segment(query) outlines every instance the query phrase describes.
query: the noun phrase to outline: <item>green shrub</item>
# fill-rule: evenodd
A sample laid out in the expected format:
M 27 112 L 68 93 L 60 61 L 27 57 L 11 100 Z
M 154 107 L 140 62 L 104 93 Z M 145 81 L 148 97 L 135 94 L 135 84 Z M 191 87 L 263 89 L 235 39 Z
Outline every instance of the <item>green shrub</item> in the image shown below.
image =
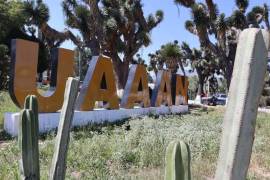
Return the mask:
M 17 112 L 19 110 L 10 98 L 9 94 L 7 93 L 9 92 L 4 91 L 0 91 L 0 132 L 3 128 L 4 118 L 4 114 L 7 112 Z

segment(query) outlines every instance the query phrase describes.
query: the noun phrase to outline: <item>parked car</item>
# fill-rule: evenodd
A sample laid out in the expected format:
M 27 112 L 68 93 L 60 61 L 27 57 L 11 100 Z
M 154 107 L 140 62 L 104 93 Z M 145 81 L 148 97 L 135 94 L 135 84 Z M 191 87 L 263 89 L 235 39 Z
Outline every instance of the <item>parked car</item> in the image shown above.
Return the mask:
M 226 105 L 227 97 L 227 95 L 225 94 L 217 94 L 214 96 L 218 99 L 216 99 L 216 104 L 219 105 Z
M 225 94 L 215 94 L 215 95 L 208 97 L 202 97 L 202 101 L 201 103 L 206 105 L 210 105 L 214 106 L 219 105 L 226 105 L 227 97 L 227 95 Z
M 216 106 L 217 104 L 217 98 L 215 96 L 211 96 L 209 97 L 202 97 L 201 102 L 203 104 L 207 105 Z

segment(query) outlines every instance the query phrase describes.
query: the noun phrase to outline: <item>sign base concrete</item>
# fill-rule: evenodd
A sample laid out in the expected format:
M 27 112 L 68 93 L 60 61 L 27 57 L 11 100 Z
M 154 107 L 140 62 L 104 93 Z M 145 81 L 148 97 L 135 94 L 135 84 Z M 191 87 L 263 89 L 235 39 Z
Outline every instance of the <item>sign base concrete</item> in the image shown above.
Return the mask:
M 188 112 L 188 105 L 180 105 L 178 106 L 169 106 L 171 107 L 166 106 L 156 107 L 142 108 L 126 109 L 112 110 L 100 109 L 96 109 L 93 111 L 75 111 L 72 126 L 84 126 L 93 123 L 114 122 L 122 120 L 126 118 L 133 118 L 145 115 L 149 115 L 151 114 L 158 115 L 173 114 L 184 113 Z M 58 127 L 60 115 L 60 111 L 55 113 L 39 113 L 39 133 L 45 133 Z M 18 132 L 18 125 L 20 116 L 19 112 L 15 113 L 11 113 L 7 112 L 9 113 L 5 113 L 4 126 L 5 131 L 9 134 L 13 136 L 17 136 Z

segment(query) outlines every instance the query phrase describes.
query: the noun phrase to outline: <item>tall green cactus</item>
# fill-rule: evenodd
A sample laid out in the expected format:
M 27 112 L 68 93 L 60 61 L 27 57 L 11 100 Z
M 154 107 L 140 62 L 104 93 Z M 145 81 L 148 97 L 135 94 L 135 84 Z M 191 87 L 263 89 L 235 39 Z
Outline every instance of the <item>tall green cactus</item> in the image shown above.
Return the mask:
M 38 104 L 36 96 L 30 95 L 25 98 L 24 109 L 20 112 L 19 131 L 18 135 L 19 147 L 21 151 L 20 169 L 20 173 L 21 179 L 28 180 L 39 180 L 40 178 L 39 156 L 38 139 L 39 134 L 38 115 Z M 69 134 L 72 122 L 74 112 L 74 108 L 78 90 L 79 82 L 77 79 L 72 78 L 68 78 L 66 85 L 65 98 L 60 116 L 60 120 L 56 140 L 55 148 L 52 165 L 50 173 L 49 179 L 53 179 L 60 180 L 65 178 L 66 162 L 67 152 L 69 140 Z
M 191 178 L 190 165 L 190 151 L 189 147 L 185 142 L 181 141 L 172 141 L 168 146 L 166 150 L 165 179 L 166 180 L 190 180 Z
M 25 106 L 23 110 L 21 112 L 21 117 L 19 123 L 19 137 L 18 135 L 19 146 L 21 150 L 22 158 L 20 161 L 20 170 L 21 178 L 24 179 L 39 179 L 40 177 L 39 166 L 39 158 L 38 137 L 38 113 L 37 109 L 38 109 L 37 101 L 36 97 L 31 95 L 32 96 L 28 96 L 25 100 Z

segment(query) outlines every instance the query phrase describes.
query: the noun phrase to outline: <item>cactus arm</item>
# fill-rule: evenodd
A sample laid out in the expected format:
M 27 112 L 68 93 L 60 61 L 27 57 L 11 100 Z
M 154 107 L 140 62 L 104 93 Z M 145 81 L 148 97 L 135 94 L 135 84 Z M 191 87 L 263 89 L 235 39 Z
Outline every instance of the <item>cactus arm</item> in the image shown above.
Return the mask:
M 33 150 L 35 145 L 33 139 L 33 133 L 32 124 L 35 120 L 34 114 L 32 110 L 26 109 L 21 111 L 21 118 L 19 124 L 19 136 L 18 138 L 19 142 L 19 146 L 21 150 L 21 153 L 22 157 L 20 161 L 21 179 L 39 179 L 39 171 L 35 171 L 36 168 L 34 167 L 35 163 L 33 161 Z
M 74 113 L 75 103 L 77 96 L 79 82 L 78 80 L 73 78 L 69 78 L 66 84 L 66 88 L 64 98 L 65 99 L 60 116 L 60 120 L 57 133 L 52 164 L 49 177 L 50 180 L 64 180 L 65 178 L 66 165 L 67 153 L 69 141 L 69 134 L 72 123 L 73 115 Z
M 175 146 L 178 144 L 175 142 L 171 142 L 168 146 L 166 150 L 165 167 L 165 180 L 171 180 L 175 179 L 175 172 L 174 168 L 175 166 L 175 162 L 173 156 L 173 155 L 175 151 Z
M 28 119 L 29 121 L 29 110 L 22 110 L 20 113 L 19 129 L 18 140 L 19 144 L 19 148 L 21 151 L 20 170 L 21 179 L 27 179 L 27 177 L 30 177 L 31 168 L 30 163 L 31 162 L 30 159 L 31 153 L 32 152 L 28 151 L 31 146 L 29 145 L 30 141 L 30 139 L 28 135 L 30 127 L 29 126 Z
M 181 160 L 185 174 L 184 172 L 184 179 L 186 180 L 190 180 L 191 178 L 190 164 L 191 162 L 190 150 L 188 144 L 182 141 L 180 141 L 181 152 L 182 162 Z
M 32 110 L 34 116 L 34 120 L 31 121 L 32 141 L 32 154 L 33 172 L 35 172 L 34 176 L 35 175 L 36 177 L 34 178 L 40 179 L 40 175 L 39 158 L 39 148 L 38 143 L 39 131 L 39 127 L 38 110 L 38 104 L 36 96 L 31 95 L 30 98 L 30 110 Z
M 28 96 L 25 100 L 25 109 L 21 111 L 21 116 L 19 123 L 19 134 L 18 139 L 19 143 L 19 147 L 21 151 L 21 155 L 22 157 L 19 164 L 20 164 L 20 169 L 21 179 L 40 179 L 39 164 L 39 159 L 38 138 L 38 111 L 37 100 L 35 96 Z
M 190 152 L 189 148 L 187 144 L 183 142 L 173 141 L 168 146 L 166 152 L 165 176 L 165 180 L 189 180 L 191 179 L 190 166 Z
M 34 95 L 28 95 L 25 100 L 24 105 L 24 109 L 31 109 L 34 113 L 36 116 L 38 113 L 38 104 L 37 97 Z

